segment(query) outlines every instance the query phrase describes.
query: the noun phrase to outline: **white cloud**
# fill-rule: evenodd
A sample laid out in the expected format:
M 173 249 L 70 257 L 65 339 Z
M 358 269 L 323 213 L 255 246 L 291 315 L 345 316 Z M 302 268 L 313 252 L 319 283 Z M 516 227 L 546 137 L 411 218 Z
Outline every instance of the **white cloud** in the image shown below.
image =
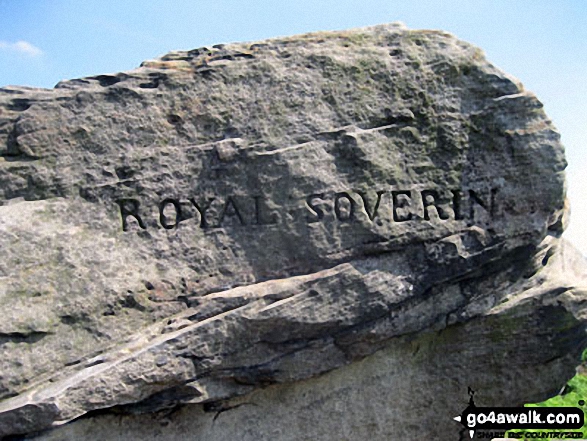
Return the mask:
M 0 50 L 6 50 L 20 53 L 28 56 L 35 57 L 39 56 L 43 54 L 42 50 L 38 48 L 32 44 L 28 42 L 20 40 L 14 43 L 4 41 L 0 41 Z

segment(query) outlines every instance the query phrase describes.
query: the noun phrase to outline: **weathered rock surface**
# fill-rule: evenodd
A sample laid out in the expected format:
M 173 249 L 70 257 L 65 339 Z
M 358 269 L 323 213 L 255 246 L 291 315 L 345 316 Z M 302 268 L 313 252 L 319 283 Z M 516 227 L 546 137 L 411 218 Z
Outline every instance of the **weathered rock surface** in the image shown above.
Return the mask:
M 410 31 L 397 24 L 343 32 L 325 33 L 171 53 L 134 71 L 61 82 L 52 90 L 11 87 L 0 90 L 0 395 L 0 436 L 25 434 L 40 439 L 414 439 L 420 435 L 442 440 L 458 435 L 459 427 L 451 418 L 465 407 L 467 385 L 478 389 L 480 402 L 511 406 L 553 395 L 572 374 L 585 341 L 586 262 L 559 239 L 564 226 L 564 156 L 559 137 L 537 99 L 517 82 L 488 63 L 479 50 L 441 31 Z M 90 414 L 61 428 L 33 435 Z
M 469 436 L 458 437 L 462 427 L 452 419 L 467 406 L 467 385 L 476 390 L 476 405 L 490 406 L 521 405 L 524 399 L 534 401 L 556 394 L 561 387 L 553 379 L 568 376 L 575 362 L 572 355 L 577 323 L 559 302 L 569 305 L 575 301 L 574 296 L 586 294 L 571 289 L 561 296 L 559 287 L 569 285 L 569 276 L 585 277 L 573 271 L 584 272 L 584 258 L 563 244 L 541 272 L 506 293 L 507 301 L 466 322 L 447 327 L 437 332 L 429 332 L 392 339 L 376 354 L 319 377 L 291 384 L 275 385 L 210 407 L 192 406 L 145 415 L 102 415 L 80 420 L 39 437 L 35 441 L 76 441 L 82 439 L 122 439 L 132 441 L 179 440 L 309 440 L 469 440 Z M 561 279 L 562 270 L 568 275 Z

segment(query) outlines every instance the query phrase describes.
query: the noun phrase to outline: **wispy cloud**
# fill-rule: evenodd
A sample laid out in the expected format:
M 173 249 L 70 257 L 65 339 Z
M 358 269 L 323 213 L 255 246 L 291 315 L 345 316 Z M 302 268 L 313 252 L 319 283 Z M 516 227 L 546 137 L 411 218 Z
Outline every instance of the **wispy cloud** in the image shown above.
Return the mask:
M 43 54 L 43 51 L 32 44 L 26 41 L 21 40 L 14 43 L 12 43 L 0 40 L 0 50 L 5 50 L 20 53 L 29 56 L 33 57 L 37 57 Z

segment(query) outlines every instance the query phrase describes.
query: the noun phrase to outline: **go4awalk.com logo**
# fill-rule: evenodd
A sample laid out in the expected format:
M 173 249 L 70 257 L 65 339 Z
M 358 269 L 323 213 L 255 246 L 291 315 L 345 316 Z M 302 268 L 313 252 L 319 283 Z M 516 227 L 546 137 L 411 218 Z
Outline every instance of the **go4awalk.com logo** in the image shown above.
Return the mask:
M 453 417 L 456 421 L 462 423 L 472 440 L 478 431 L 492 431 L 490 439 L 499 436 L 504 436 L 506 430 L 519 429 L 545 429 L 540 438 L 582 438 L 582 434 L 578 432 L 548 432 L 548 430 L 570 430 L 583 428 L 584 422 L 584 413 L 579 407 L 535 407 L 531 408 L 519 407 L 477 407 L 474 402 L 474 392 L 469 386 L 468 391 L 470 397 L 468 406 L 459 416 Z M 480 438 L 487 438 L 480 433 Z M 511 434 L 514 438 L 517 434 Z M 529 436 L 535 438 L 538 436 Z

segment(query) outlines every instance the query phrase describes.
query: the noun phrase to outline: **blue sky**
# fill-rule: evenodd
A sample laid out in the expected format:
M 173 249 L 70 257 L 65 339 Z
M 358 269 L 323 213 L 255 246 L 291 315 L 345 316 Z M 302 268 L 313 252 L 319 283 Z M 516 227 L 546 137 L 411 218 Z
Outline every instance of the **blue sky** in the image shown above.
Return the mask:
M 410 28 L 443 29 L 481 47 L 493 63 L 518 78 L 541 99 L 547 112 L 561 132 L 569 163 L 567 172 L 572 210 L 571 224 L 566 236 L 587 255 L 587 235 L 582 231 L 587 222 L 587 155 L 584 150 L 587 137 L 587 1 L 579 0 L 443 0 L 361 1 L 339 0 L 198 0 L 182 1 L 96 0 L 89 2 L 74 0 L 0 0 L 0 86 L 11 84 L 52 87 L 62 79 L 127 70 L 137 67 L 141 61 L 154 58 L 174 49 L 189 49 L 206 45 L 236 41 L 249 41 L 310 31 L 344 29 L 402 20 Z

